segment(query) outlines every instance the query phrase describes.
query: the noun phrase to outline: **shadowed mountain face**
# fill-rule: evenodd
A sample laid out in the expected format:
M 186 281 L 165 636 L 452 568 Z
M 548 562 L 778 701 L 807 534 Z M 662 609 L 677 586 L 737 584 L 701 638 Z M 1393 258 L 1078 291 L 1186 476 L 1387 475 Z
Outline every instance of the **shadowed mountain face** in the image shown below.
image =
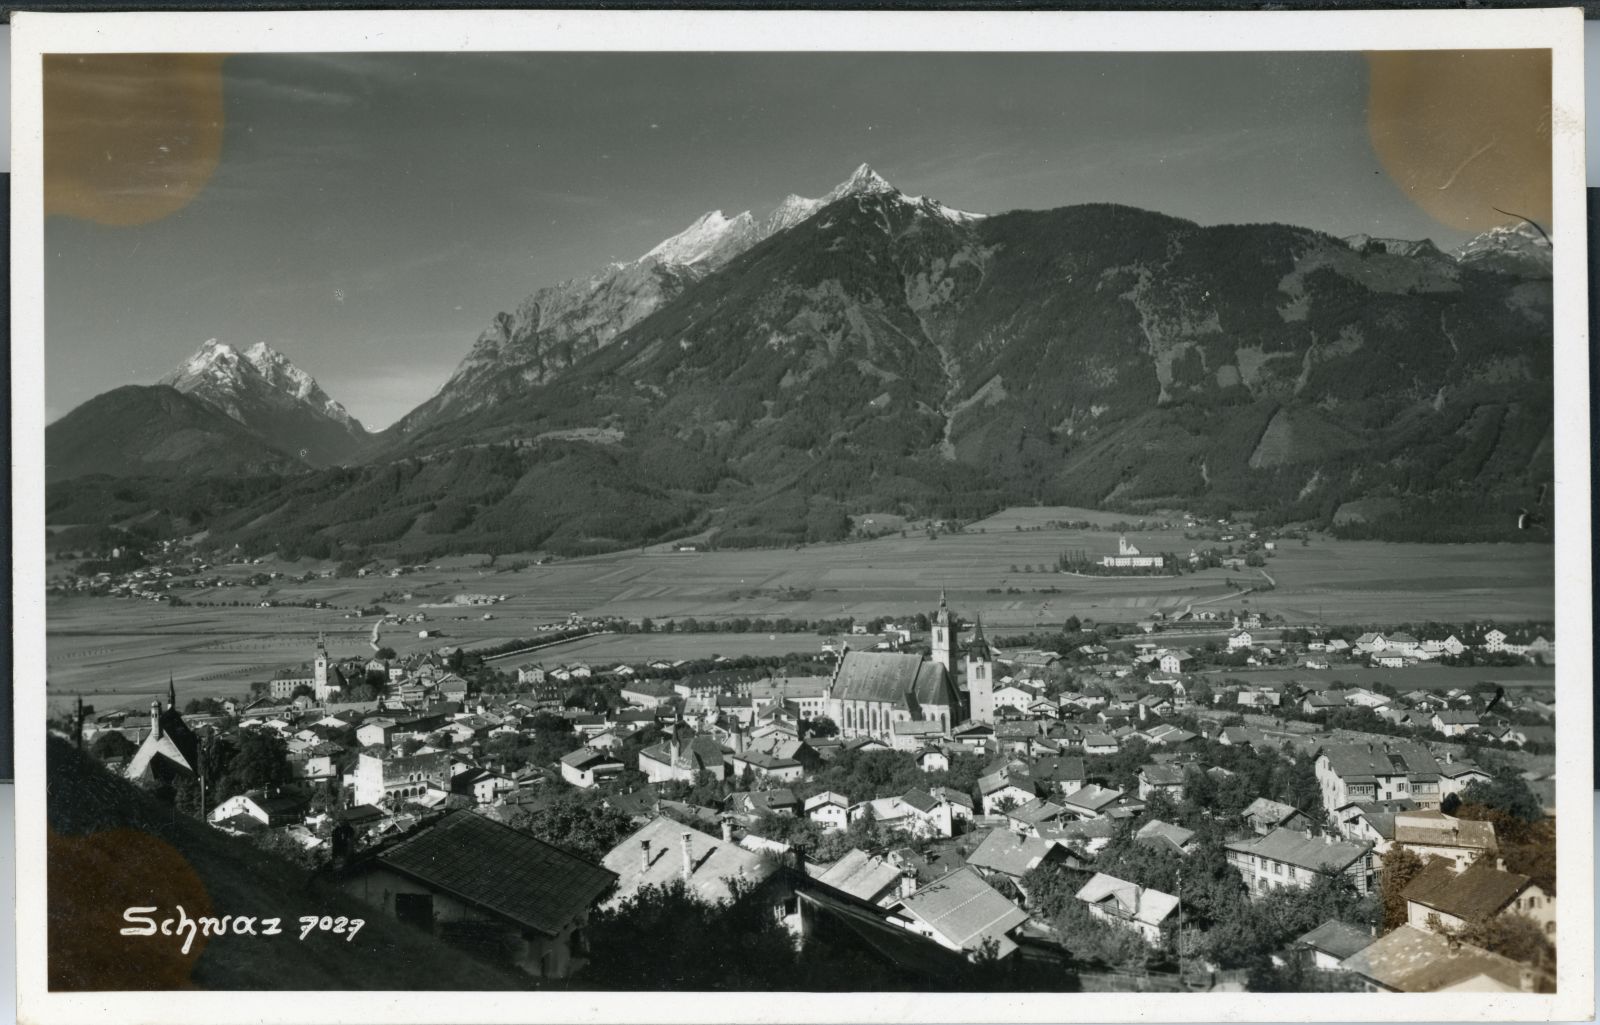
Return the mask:
M 765 219 L 708 217 L 637 262 L 537 294 L 486 334 L 443 390 L 389 433 L 369 468 L 303 476 L 272 502 L 223 514 L 217 531 L 250 547 L 596 551 L 713 527 L 720 545 L 783 544 L 843 537 L 852 511 L 889 510 L 964 519 L 1016 502 L 1256 513 L 1263 522 L 1304 520 L 1387 536 L 1500 537 L 1551 472 L 1551 283 L 1524 256 L 1531 243 L 1518 231 L 1477 240 L 1459 260 L 1426 243 L 1330 236 L 1282 225 L 1205 227 L 1133 208 L 1097 205 L 981 217 L 901 194 L 865 167 L 822 201 L 788 200 Z M 1358 523 L 1358 508 L 1392 509 L 1385 522 Z M 1510 251 L 1514 274 L 1494 254 Z
M 46 429 L 46 477 L 50 482 L 94 474 L 116 476 L 202 476 L 219 474 L 282 473 L 303 469 L 305 465 L 215 408 L 165 385 L 120 387 L 88 401 Z

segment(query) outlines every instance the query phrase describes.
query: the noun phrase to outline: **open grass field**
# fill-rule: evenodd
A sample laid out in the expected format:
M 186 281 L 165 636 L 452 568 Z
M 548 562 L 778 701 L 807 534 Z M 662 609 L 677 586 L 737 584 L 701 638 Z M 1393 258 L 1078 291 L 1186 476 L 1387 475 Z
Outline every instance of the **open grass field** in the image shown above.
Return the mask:
M 1093 556 L 1114 551 L 1116 535 L 1105 531 L 1017 530 L 1002 525 L 1088 518 L 1091 511 L 1029 508 L 991 518 L 961 534 L 899 536 L 797 549 L 682 553 L 659 547 L 505 570 L 519 559 L 468 556 L 439 561 L 406 576 L 329 579 L 183 593 L 196 601 L 240 602 L 240 607 L 172 607 L 143 601 L 53 597 L 49 606 L 49 691 L 65 699 L 81 692 L 104 708 L 119 694 L 135 705 L 164 690 L 171 671 L 181 697 L 245 692 L 250 682 L 309 659 L 316 632 L 325 630 L 334 656 L 366 654 L 374 619 L 348 618 L 349 610 L 381 601 L 390 612 L 425 614 L 427 623 L 385 627 L 380 642 L 404 653 L 449 644 L 472 646 L 535 636 L 539 626 L 564 621 L 569 613 L 642 619 L 905 617 L 934 607 L 941 587 L 961 615 L 979 614 L 995 635 L 1057 626 L 1068 616 L 1128 622 L 1202 603 L 1223 609 L 1257 609 L 1303 623 L 1553 619 L 1553 548 L 1542 545 L 1422 545 L 1316 540 L 1306 547 L 1287 542 L 1265 566 L 1277 589 L 1240 598 L 1237 591 L 1262 579 L 1257 572 L 1214 570 L 1174 577 L 1086 577 L 1050 572 L 1063 549 L 1085 549 Z M 548 650 L 540 658 L 592 660 L 814 650 L 814 634 L 801 645 L 763 634 L 703 634 L 663 638 L 616 636 Z M 1129 535 L 1143 551 L 1187 554 L 1192 545 L 1178 530 Z M 488 608 L 422 608 L 470 592 L 508 595 L 508 600 Z M 298 575 L 321 566 L 269 563 L 223 569 L 233 580 L 275 570 Z M 267 599 L 329 602 L 332 609 L 258 608 Z M 419 628 L 442 631 L 442 636 L 418 639 Z
M 1421 664 L 1406 669 L 1390 669 L 1350 666 L 1341 666 L 1319 671 L 1275 669 L 1223 669 L 1206 676 L 1235 678 L 1256 685 L 1312 680 L 1335 683 L 1340 689 L 1383 683 L 1393 687 L 1401 693 L 1414 689 L 1445 690 L 1455 687 L 1469 688 L 1479 682 L 1492 682 L 1507 688 L 1553 687 L 1555 683 L 1554 668 L 1537 666 L 1499 667 L 1454 667 Z

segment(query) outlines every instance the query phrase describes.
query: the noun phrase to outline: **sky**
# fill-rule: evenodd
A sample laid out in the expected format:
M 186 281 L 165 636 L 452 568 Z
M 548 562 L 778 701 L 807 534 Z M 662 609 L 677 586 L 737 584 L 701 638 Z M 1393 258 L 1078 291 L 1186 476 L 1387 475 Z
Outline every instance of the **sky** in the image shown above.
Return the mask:
M 1414 101 L 1416 76 L 1354 54 L 446 54 L 246 55 L 139 64 L 64 64 L 46 75 L 46 395 L 49 420 L 113 386 L 153 383 L 212 337 L 243 347 L 262 340 L 288 355 L 371 429 L 386 427 L 442 385 L 492 318 L 538 288 L 640 255 L 709 210 L 766 212 L 791 192 L 818 197 L 864 162 L 906 192 L 983 214 L 1105 201 L 1130 204 L 1206 223 L 1277 221 L 1343 234 L 1432 239 L 1448 249 L 1502 219 L 1480 194 L 1444 210 L 1435 195 L 1456 198 L 1472 175 L 1505 177 L 1493 147 L 1470 145 L 1487 132 L 1468 89 L 1440 90 Z M 1448 170 L 1416 167 L 1417 147 L 1446 153 Z M 1461 118 L 1453 149 L 1427 132 Z

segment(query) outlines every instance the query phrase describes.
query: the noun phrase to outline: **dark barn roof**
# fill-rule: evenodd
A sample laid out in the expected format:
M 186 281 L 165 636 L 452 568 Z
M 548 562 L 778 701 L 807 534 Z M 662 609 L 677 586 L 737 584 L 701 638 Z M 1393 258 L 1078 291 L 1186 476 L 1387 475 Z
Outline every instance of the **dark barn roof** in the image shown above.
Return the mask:
M 596 901 L 616 880 L 616 874 L 523 832 L 471 812 L 456 812 L 377 855 L 378 862 L 419 882 L 543 934 L 554 935 Z

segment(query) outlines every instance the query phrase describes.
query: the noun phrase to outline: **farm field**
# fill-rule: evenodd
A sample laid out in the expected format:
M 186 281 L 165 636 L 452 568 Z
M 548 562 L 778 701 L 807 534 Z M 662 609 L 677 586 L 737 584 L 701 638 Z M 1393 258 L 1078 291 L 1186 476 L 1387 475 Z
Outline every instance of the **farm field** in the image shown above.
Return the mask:
M 1553 548 L 1543 545 L 1423 545 L 1321 540 L 1285 544 L 1265 566 L 1277 589 L 1240 598 L 1239 589 L 1261 581 L 1260 571 L 1211 570 L 1174 577 L 1090 577 L 1051 572 L 1063 549 L 1085 549 L 1093 556 L 1114 551 L 1117 535 L 1103 530 L 1013 529 L 1055 519 L 1088 519 L 1088 510 L 1030 508 L 999 514 L 961 534 L 897 536 L 788 550 L 675 552 L 665 546 L 537 565 L 517 557 L 456 556 L 401 577 L 322 579 L 184 592 L 186 599 L 240 604 L 177 607 L 137 600 L 50 598 L 47 684 L 53 697 L 83 696 L 105 708 L 114 694 L 136 703 L 164 691 L 171 672 L 181 699 L 245 692 L 250 682 L 308 659 L 317 631 L 325 631 L 334 656 L 366 653 L 374 619 L 353 618 L 350 610 L 380 602 L 392 613 L 427 615 L 426 623 L 386 627 L 380 642 L 406 654 L 448 644 L 474 646 L 536 636 L 540 626 L 564 622 L 568 615 L 666 619 L 899 617 L 933 609 L 942 587 L 961 615 L 979 614 L 994 635 L 1059 625 L 1068 615 L 1125 623 L 1191 605 L 1282 614 L 1292 623 L 1392 623 L 1401 621 L 1554 618 Z M 798 645 L 763 634 L 703 634 L 673 637 L 615 636 L 546 650 L 549 658 L 678 657 L 663 646 L 693 645 L 689 654 L 783 653 L 815 649 L 815 635 Z M 1177 531 L 1149 531 L 1128 536 L 1143 551 L 1187 554 L 1192 545 Z M 273 570 L 296 575 L 323 566 L 267 563 L 216 570 L 238 581 Z M 489 607 L 423 608 L 467 591 L 509 596 Z M 330 609 L 257 608 L 262 600 L 329 602 Z M 443 635 L 421 639 L 422 627 Z
M 565 662 L 582 661 L 594 664 L 613 662 L 640 662 L 653 659 L 669 660 L 711 658 L 719 655 L 734 658 L 742 656 L 779 656 L 794 653 L 818 655 L 822 638 L 817 633 L 751 633 L 643 634 L 605 634 L 562 643 L 497 661 L 500 668 L 507 669 L 532 662 L 552 666 Z

